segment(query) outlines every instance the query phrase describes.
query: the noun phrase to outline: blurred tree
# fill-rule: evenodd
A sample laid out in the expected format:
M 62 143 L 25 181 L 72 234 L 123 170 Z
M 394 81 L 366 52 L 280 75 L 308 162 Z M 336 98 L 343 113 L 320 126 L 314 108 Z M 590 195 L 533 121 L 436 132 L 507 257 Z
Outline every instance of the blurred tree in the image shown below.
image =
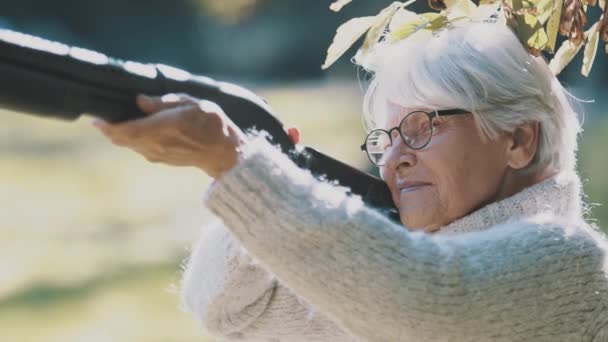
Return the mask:
M 246 18 L 250 17 L 255 14 L 255 10 L 260 4 L 261 0 L 233 0 L 229 1 L 215 0 L 195 0 L 201 7 L 204 12 L 217 16 L 223 20 L 224 22 L 233 24 L 241 21 Z

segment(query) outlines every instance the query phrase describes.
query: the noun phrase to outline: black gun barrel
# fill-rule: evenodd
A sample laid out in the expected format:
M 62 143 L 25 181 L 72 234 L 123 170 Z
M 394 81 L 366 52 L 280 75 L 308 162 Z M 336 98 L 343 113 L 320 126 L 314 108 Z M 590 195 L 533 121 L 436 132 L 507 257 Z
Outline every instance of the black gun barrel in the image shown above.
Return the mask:
M 98 52 L 68 45 L 9 30 L 0 30 L 0 107 L 41 116 L 73 120 L 85 113 L 113 122 L 120 122 L 145 116 L 135 104 L 136 94 L 161 95 L 169 93 L 186 93 L 195 97 L 216 102 L 241 130 L 255 129 L 267 131 L 271 142 L 280 145 L 282 150 L 301 167 L 309 169 L 314 175 L 336 181 L 341 185 L 348 187 L 352 193 L 359 194 L 369 205 L 386 211 L 394 219 L 396 212 L 386 184 L 379 179 L 308 147 L 298 151 L 285 132 L 281 123 L 264 100 L 245 88 L 230 83 L 217 81 L 207 77 L 193 75 L 186 71 L 160 64 L 145 64 L 112 58 Z

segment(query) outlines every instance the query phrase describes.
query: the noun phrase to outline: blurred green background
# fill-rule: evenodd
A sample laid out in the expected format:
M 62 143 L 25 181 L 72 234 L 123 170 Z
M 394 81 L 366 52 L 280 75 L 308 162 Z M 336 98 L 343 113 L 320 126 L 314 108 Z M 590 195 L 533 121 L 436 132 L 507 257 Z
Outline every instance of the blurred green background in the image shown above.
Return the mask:
M 87 117 L 71 123 L 0 111 L 0 308 L 0 341 L 207 341 L 197 321 L 180 310 L 178 291 L 182 260 L 209 218 L 200 198 L 211 179 L 193 168 L 176 168 L 149 163 L 135 153 L 113 146 L 92 128 Z M 337 26 L 349 17 L 374 14 L 389 3 L 385 1 L 356 1 L 339 14 L 328 11 L 329 0 L 269 0 L 83 1 L 1 0 L 0 26 L 101 51 L 117 58 L 174 65 L 198 73 L 243 84 L 266 98 L 286 125 L 296 125 L 302 130 L 302 142 L 366 170 L 369 162 L 357 149 L 364 136 L 361 121 L 361 93 L 357 69 L 345 58 L 329 71 L 319 69 Z M 590 78 L 580 76 L 580 56 L 563 72 L 561 79 L 579 98 L 597 101 L 584 104 L 585 120 L 578 165 L 591 203 L 608 203 L 608 156 L 604 149 L 608 142 L 608 100 L 605 95 L 608 82 L 608 57 L 600 52 Z M 608 209 L 595 205 L 592 214 L 599 226 L 608 225 Z

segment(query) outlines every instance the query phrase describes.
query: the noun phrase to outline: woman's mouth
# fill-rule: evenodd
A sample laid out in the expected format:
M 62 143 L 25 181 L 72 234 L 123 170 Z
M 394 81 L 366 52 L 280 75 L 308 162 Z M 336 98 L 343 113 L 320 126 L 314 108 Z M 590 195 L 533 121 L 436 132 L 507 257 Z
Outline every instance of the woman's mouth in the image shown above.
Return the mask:
M 399 184 L 398 185 L 399 192 L 402 194 L 412 192 L 426 187 L 432 185 L 428 183 L 418 182 L 408 181 L 410 182 L 403 182 Z
M 400 193 L 406 193 L 418 190 L 419 189 L 429 186 L 431 185 L 429 184 L 424 184 L 422 185 L 417 185 L 404 188 L 400 189 Z

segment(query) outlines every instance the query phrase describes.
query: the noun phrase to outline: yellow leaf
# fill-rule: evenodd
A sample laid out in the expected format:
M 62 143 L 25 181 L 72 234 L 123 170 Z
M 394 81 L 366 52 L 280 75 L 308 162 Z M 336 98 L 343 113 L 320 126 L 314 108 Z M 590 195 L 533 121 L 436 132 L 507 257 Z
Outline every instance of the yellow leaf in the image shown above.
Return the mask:
M 555 0 L 540 0 L 538 1 L 532 1 L 535 5 L 536 9 L 536 14 L 540 23 L 545 24 L 550 17 L 554 11 L 555 7 L 554 6 L 557 1 Z
M 580 50 L 583 44 L 582 42 L 576 45 L 572 43 L 568 40 L 565 40 L 555 54 L 554 58 L 550 61 L 549 66 L 550 69 L 554 75 L 558 75 Z
M 341 25 L 338 29 L 332 43 L 328 49 L 326 60 L 321 69 L 326 69 L 334 63 L 366 32 L 367 32 L 375 20 L 376 16 L 366 17 L 354 18 Z
M 351 2 L 353 1 L 351 0 L 336 0 L 330 5 L 330 9 L 335 12 L 339 12 L 342 8 Z
M 403 22 L 392 30 L 389 37 L 391 42 L 401 40 L 406 38 L 420 30 L 424 29 L 431 31 L 438 29 L 446 25 L 448 23 L 446 16 L 439 13 L 434 13 L 430 12 L 418 15 L 414 14 L 413 16 L 409 15 L 407 17 L 408 20 Z
M 420 15 L 424 18 L 428 20 L 428 24 L 424 25 L 424 29 L 431 30 L 433 31 L 438 29 L 441 28 L 447 24 L 448 20 L 446 16 L 438 13 L 423 13 Z
M 547 47 L 549 51 L 554 52 L 558 34 L 562 11 L 563 3 L 564 0 L 555 0 L 555 6 L 553 10 L 552 14 L 547 24 L 547 32 L 548 40 Z
M 400 9 L 403 4 L 400 2 L 394 2 L 384 9 L 376 16 L 375 21 L 367 33 L 367 35 L 362 47 L 363 51 L 367 50 L 375 43 L 376 43 L 384 31 L 385 28 L 391 20 L 396 12 Z
M 522 0 L 512 0 L 512 9 L 514 13 L 517 12 L 524 7 L 524 1 Z
M 402 24 L 398 29 L 390 32 L 390 42 L 393 42 L 404 39 L 408 37 L 417 31 L 421 29 L 423 24 L 428 21 L 419 18 L 419 19 Z
M 533 49 L 540 50 L 544 49 L 548 42 L 548 38 L 546 33 L 544 29 L 536 16 L 528 13 L 524 13 L 523 15 L 514 13 L 514 16 L 517 22 L 516 30 L 518 35 L 522 41 L 525 41 L 528 46 Z
M 581 71 L 582 74 L 587 77 L 591 69 L 596 55 L 599 39 L 599 32 L 597 28 L 598 23 L 596 23 L 586 32 L 591 36 L 588 36 L 587 43 L 585 47 L 584 54 L 583 63 Z

